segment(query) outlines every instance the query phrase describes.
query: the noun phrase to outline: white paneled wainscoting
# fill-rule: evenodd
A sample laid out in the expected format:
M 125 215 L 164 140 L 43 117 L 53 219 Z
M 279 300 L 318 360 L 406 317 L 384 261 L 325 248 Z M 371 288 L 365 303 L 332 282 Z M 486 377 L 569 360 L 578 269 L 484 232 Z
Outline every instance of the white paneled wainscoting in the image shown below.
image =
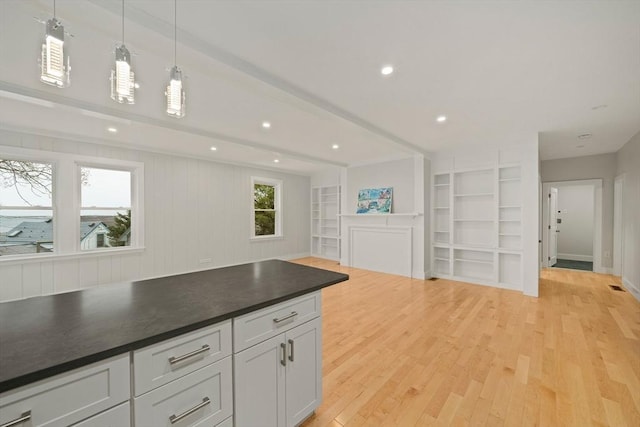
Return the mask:
M 412 227 L 377 227 L 351 226 L 349 229 L 350 265 L 354 267 L 412 277 Z
M 208 159 L 196 159 L 5 130 L 0 130 L 0 154 L 3 147 L 22 148 L 46 153 L 51 152 L 139 162 L 144 163 L 144 230 L 145 238 L 144 247 L 136 250 L 106 250 L 102 253 L 88 253 L 60 255 L 43 254 L 34 260 L 0 258 L 0 301 L 4 301 L 62 292 L 95 286 L 169 275 L 272 258 L 289 259 L 309 255 L 310 241 L 310 177 L 215 162 Z M 272 178 L 283 181 L 283 212 L 286 218 L 281 239 L 250 240 L 251 176 Z

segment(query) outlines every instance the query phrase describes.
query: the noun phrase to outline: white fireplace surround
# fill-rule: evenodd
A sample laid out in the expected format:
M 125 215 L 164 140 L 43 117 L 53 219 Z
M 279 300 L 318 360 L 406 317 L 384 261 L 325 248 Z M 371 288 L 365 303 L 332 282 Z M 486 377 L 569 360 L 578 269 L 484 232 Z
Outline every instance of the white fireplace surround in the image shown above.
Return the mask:
M 412 277 L 412 261 L 413 257 L 412 232 L 413 227 L 409 226 L 349 226 L 348 230 L 349 242 L 349 265 L 353 267 L 405 276 Z

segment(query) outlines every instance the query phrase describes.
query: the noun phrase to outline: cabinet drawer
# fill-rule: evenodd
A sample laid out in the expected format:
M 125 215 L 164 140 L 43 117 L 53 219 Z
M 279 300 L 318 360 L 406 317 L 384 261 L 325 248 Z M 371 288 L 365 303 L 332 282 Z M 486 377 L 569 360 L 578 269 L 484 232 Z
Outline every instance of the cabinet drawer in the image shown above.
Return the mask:
M 67 426 L 85 419 L 125 401 L 130 397 L 129 355 L 126 354 L 77 369 L 0 395 L 0 425 L 20 418 L 23 414 L 30 413 L 30 420 L 22 424 L 26 426 Z
M 231 333 L 231 320 L 214 325 L 138 350 L 134 352 L 134 394 L 138 396 L 230 355 L 232 350 Z
M 230 417 L 228 418 L 222 422 L 216 425 L 215 427 L 233 427 L 233 417 Z
M 200 369 L 148 393 L 134 399 L 135 427 L 213 426 L 231 416 L 233 411 L 232 388 L 232 361 L 230 356 L 219 361 Z
M 234 318 L 234 352 L 238 352 L 321 315 L 321 302 L 320 291 L 309 294 Z
M 130 410 L 130 403 L 126 402 L 114 408 L 108 410 L 79 423 L 73 425 L 72 427 L 131 427 L 130 418 L 131 417 Z

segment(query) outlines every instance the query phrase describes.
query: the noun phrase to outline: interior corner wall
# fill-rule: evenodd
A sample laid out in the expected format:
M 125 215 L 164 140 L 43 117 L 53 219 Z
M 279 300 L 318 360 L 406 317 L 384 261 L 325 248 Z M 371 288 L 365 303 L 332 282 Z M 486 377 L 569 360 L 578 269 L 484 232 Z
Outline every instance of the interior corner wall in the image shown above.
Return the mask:
M 613 249 L 613 204 L 614 184 L 616 173 L 616 153 L 607 154 L 541 161 L 541 176 L 543 182 L 573 181 L 578 180 L 603 179 L 602 206 L 602 268 L 611 269 L 613 265 L 612 257 Z
M 431 231 L 430 227 L 431 221 L 431 199 L 430 195 L 431 187 L 431 160 L 425 157 L 423 171 L 424 174 L 423 179 L 424 199 L 423 203 L 424 221 L 424 256 L 425 278 L 432 278 L 431 263 Z
M 144 162 L 145 201 L 145 249 L 141 252 L 116 255 L 106 253 L 95 256 L 68 257 L 45 260 L 12 261 L 0 263 L 0 301 L 11 300 L 120 282 L 187 272 L 271 258 L 289 259 L 308 255 L 310 246 L 310 177 L 195 159 L 7 131 L 0 131 L 0 145 L 105 158 Z M 251 176 L 279 179 L 283 181 L 283 238 L 263 241 L 250 241 Z
M 624 174 L 622 217 L 623 252 L 622 269 L 622 278 L 624 286 L 633 293 L 636 299 L 640 300 L 640 131 L 617 153 L 617 175 Z

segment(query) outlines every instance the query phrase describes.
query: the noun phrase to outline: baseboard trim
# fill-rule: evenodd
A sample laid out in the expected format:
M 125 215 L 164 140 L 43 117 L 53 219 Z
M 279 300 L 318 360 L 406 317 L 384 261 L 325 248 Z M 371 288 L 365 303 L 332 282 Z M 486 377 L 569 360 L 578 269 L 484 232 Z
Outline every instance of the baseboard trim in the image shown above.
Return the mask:
M 578 261 L 593 262 L 593 256 L 585 255 L 574 254 L 558 253 L 557 256 L 558 259 L 563 259 L 567 260 Z
M 636 300 L 640 301 L 640 290 L 634 286 L 631 282 L 631 281 L 624 277 L 622 277 L 622 282 L 624 286 L 636 299 Z

